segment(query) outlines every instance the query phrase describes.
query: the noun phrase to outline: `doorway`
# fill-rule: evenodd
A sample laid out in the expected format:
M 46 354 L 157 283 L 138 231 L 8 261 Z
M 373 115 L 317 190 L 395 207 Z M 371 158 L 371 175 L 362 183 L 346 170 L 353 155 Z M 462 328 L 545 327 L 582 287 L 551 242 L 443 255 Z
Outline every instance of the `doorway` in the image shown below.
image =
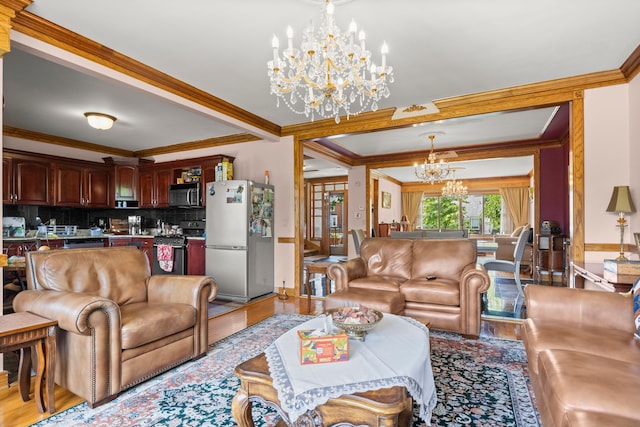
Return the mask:
M 327 193 L 327 202 L 325 205 L 328 211 L 326 216 L 327 224 L 327 232 L 325 235 L 329 236 L 328 243 L 328 252 L 329 256 L 339 255 L 341 256 L 347 254 L 346 243 L 347 239 L 346 220 L 346 199 L 346 191 L 331 191 Z

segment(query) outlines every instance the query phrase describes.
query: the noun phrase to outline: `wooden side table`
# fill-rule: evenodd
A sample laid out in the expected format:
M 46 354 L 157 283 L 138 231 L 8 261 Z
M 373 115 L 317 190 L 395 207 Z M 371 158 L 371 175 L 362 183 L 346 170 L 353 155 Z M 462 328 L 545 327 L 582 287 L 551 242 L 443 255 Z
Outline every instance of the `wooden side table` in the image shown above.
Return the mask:
M 18 377 L 19 387 L 21 396 L 24 402 L 29 401 L 31 364 L 31 348 L 34 347 L 38 358 L 34 394 L 39 413 L 48 410 L 50 414 L 55 412 L 54 391 L 54 375 L 56 344 L 55 340 L 57 321 L 47 319 L 28 312 L 19 312 L 0 316 L 0 353 L 21 349 Z

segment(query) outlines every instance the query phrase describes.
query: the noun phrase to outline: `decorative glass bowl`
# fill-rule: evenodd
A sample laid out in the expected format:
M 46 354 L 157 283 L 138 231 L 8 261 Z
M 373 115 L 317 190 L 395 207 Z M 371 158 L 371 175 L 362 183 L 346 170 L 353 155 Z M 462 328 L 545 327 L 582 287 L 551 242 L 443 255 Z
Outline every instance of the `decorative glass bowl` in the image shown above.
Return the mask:
M 325 315 L 331 316 L 333 324 L 336 327 L 344 330 L 350 338 L 356 339 L 362 341 L 364 341 L 366 334 L 378 324 L 382 320 L 383 315 L 380 311 L 368 308 L 354 307 L 341 307 L 327 310 Z M 365 310 L 369 314 L 375 316 L 377 320 L 373 321 L 366 321 L 363 323 L 351 323 L 339 320 L 337 319 L 344 317 L 339 315 L 346 313 L 344 312 L 346 311 L 357 314 Z

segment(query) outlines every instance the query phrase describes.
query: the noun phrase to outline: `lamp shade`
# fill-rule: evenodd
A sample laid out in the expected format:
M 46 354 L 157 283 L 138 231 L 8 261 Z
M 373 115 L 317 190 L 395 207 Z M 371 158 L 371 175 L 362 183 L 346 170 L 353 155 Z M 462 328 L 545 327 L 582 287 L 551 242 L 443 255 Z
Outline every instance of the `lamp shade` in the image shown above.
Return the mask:
M 629 186 L 614 186 L 612 196 L 606 211 L 609 212 L 617 212 L 632 213 L 636 211 L 635 207 L 630 194 Z

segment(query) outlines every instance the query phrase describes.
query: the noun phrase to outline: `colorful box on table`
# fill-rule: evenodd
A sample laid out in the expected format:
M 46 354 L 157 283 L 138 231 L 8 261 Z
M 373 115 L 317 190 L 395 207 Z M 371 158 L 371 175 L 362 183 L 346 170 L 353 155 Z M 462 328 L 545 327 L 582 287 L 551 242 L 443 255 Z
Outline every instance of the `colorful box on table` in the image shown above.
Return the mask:
M 333 334 L 325 335 L 317 335 L 315 330 L 299 330 L 298 334 L 300 341 L 300 362 L 302 365 L 309 364 L 348 361 L 348 335 L 342 331 Z

